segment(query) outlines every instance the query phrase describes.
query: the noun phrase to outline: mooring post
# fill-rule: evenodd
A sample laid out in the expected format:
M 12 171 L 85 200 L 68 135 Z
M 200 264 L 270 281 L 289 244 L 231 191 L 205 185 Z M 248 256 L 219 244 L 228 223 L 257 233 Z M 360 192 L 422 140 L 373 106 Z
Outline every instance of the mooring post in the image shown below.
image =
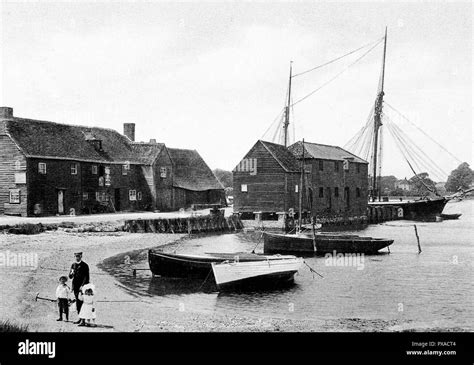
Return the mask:
M 418 253 L 420 254 L 422 252 L 420 244 L 420 241 L 417 229 L 417 227 L 418 226 L 414 225 L 415 233 L 417 240 L 418 248 L 419 252 Z

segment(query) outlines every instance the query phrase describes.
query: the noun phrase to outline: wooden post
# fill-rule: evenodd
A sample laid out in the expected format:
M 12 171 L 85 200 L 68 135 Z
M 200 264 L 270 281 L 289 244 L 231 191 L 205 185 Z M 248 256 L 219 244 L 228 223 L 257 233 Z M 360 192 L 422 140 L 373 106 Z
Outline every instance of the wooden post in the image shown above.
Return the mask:
M 420 244 L 420 241 L 417 229 L 417 227 L 418 226 L 414 225 L 415 233 L 417 240 L 418 248 L 419 252 L 418 253 L 420 254 L 422 252 Z

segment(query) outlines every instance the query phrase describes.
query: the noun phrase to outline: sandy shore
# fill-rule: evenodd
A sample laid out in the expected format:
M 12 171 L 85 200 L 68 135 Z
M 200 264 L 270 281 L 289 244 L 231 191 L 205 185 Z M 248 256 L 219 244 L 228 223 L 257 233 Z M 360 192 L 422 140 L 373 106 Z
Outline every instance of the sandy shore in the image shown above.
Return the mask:
M 0 266 L 0 291 L 2 295 L 0 302 L 0 319 L 10 319 L 18 323 L 27 324 L 30 331 L 52 331 L 56 332 L 89 331 L 118 331 L 122 332 L 145 331 L 280 331 L 337 330 L 334 325 L 320 321 L 301 321 L 213 314 L 158 308 L 144 298 L 136 298 L 123 289 L 118 281 L 99 267 L 104 259 L 122 253 L 142 250 L 171 243 L 179 239 L 181 235 L 153 234 L 131 234 L 123 232 L 111 233 L 70 233 L 61 230 L 32 236 L 4 234 L 0 236 L 0 252 L 5 253 L 32 253 L 38 255 L 38 268 Z M 53 299 L 58 277 L 67 273 L 76 251 L 84 251 L 84 261 L 89 264 L 91 272 L 91 281 L 97 286 L 97 300 L 138 300 L 138 302 L 118 303 L 97 303 L 97 328 L 78 327 L 71 322 L 57 322 L 57 304 L 45 301 L 35 301 L 36 293 Z M 74 304 L 71 309 L 70 321 L 77 320 Z

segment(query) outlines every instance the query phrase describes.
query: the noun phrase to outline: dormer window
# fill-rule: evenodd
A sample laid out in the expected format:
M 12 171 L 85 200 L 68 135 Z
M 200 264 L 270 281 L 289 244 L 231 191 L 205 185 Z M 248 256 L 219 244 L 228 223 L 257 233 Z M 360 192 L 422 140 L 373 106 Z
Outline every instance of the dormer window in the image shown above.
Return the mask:
M 102 141 L 97 139 L 93 140 L 89 142 L 94 146 L 95 150 L 100 152 L 103 151 L 102 146 Z
M 102 145 L 102 141 L 94 136 L 91 131 L 86 131 L 88 132 L 83 132 L 86 141 L 87 141 L 93 146 L 96 151 L 101 152 L 103 151 Z

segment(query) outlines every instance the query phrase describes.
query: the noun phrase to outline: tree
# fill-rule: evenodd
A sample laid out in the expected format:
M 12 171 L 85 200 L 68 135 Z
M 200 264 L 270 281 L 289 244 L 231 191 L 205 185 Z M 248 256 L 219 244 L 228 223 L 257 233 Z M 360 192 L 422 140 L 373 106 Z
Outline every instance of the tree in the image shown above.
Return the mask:
M 425 172 L 418 174 L 409 179 L 409 182 L 412 187 L 412 191 L 418 195 L 425 195 L 429 193 L 431 188 L 433 192 L 435 188 L 435 183 L 429 178 L 429 174 Z
M 467 162 L 464 162 L 451 172 L 445 185 L 446 190 L 450 192 L 456 192 L 459 188 L 464 189 L 468 189 L 473 182 L 474 178 L 474 173 Z
M 214 169 L 213 172 L 214 174 L 224 187 L 225 188 L 234 186 L 233 185 L 233 177 L 232 172 L 220 169 Z

